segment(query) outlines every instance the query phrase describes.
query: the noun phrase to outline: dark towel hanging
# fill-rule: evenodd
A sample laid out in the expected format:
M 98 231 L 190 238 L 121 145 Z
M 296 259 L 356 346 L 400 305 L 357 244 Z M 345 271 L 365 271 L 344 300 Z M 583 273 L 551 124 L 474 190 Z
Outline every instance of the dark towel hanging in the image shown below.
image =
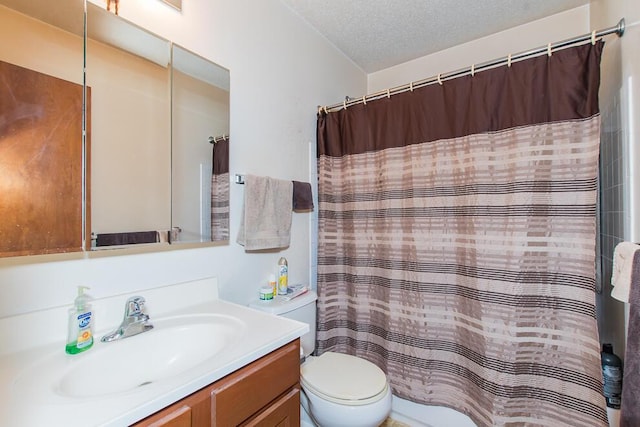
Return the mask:
M 310 183 L 306 182 L 293 181 L 293 210 L 297 212 L 301 211 L 303 212 L 308 211 L 312 211 L 314 207 L 312 193 L 312 189 Z
M 134 232 L 112 233 L 97 234 L 96 243 L 96 247 L 123 245 L 149 243 L 154 243 L 159 242 L 158 231 L 145 231 L 143 232 Z

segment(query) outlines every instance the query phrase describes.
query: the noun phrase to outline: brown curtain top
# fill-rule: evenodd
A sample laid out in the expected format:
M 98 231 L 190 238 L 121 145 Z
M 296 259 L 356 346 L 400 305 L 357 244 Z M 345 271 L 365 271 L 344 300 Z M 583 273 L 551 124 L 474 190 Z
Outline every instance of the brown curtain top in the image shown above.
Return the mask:
M 446 81 L 442 85 L 434 84 L 410 91 L 352 106 L 337 112 L 319 113 L 317 130 L 318 156 L 337 157 L 432 141 L 501 130 L 535 124 L 588 118 L 598 114 L 598 90 L 600 78 L 600 61 L 604 43 L 600 41 L 594 45 L 588 44 L 553 52 L 552 56 L 544 55 L 492 69 Z

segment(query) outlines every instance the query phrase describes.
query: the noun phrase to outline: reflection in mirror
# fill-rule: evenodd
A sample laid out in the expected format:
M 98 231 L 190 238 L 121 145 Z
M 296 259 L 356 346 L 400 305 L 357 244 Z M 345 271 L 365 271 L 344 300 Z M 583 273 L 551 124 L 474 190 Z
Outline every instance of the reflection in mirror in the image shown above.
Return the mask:
M 82 132 L 83 76 L 83 0 L 62 0 L 55 2 L 44 0 L 0 0 L 0 35 L 3 41 L 0 45 L 0 180 L 0 256 L 9 256 L 81 251 L 83 247 L 83 194 L 84 150 Z
M 91 214 L 93 246 L 97 247 L 144 243 L 166 242 L 171 222 L 171 150 L 169 42 L 146 31 L 92 3 L 87 2 L 87 86 L 91 88 L 91 99 L 92 183 L 92 197 Z
M 223 135 L 222 137 L 212 138 L 210 142 L 214 144 L 213 151 L 213 163 L 211 185 L 211 241 L 229 241 L 229 207 L 230 203 L 229 174 L 229 136 Z
M 229 71 L 174 44 L 172 50 L 172 218 L 172 243 L 229 241 L 229 185 L 228 164 L 229 122 Z

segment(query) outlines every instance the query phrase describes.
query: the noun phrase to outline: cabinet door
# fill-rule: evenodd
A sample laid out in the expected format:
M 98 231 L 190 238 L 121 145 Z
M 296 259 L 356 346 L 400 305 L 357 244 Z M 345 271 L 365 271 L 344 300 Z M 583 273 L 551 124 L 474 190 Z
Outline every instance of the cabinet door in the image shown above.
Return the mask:
M 215 383 L 211 391 L 211 411 L 213 415 L 212 427 L 226 427 L 239 425 L 255 415 L 293 387 L 299 386 L 299 367 L 300 353 L 299 340 L 284 346 Z
M 298 387 L 295 387 L 287 393 L 279 398 L 278 400 L 251 419 L 241 425 L 241 427 L 300 427 L 300 391 Z

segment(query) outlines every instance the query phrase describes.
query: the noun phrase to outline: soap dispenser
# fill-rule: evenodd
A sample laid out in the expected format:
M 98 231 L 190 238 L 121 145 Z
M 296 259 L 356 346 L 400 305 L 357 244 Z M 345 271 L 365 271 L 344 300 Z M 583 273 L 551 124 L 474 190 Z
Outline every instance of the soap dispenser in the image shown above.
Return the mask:
M 79 286 L 77 296 L 74 301 L 73 307 L 69 309 L 68 328 L 68 333 L 67 342 L 65 350 L 67 354 L 76 354 L 87 350 L 91 348 L 93 344 L 93 314 L 90 302 L 91 298 L 83 292 L 90 288 L 83 286 Z

